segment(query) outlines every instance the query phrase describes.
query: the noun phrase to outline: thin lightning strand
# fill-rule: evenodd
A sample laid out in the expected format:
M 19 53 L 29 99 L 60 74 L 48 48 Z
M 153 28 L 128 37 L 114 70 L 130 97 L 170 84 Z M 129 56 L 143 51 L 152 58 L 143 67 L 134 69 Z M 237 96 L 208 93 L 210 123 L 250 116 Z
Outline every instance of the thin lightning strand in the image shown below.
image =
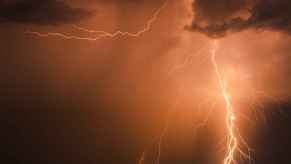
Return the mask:
M 165 119 L 165 124 L 162 130 L 160 135 L 156 138 L 155 139 L 153 145 L 150 146 L 150 148 L 151 150 L 154 145 L 154 147 L 157 146 L 157 154 L 155 158 L 153 159 L 152 164 L 160 164 L 161 157 L 162 153 L 162 146 L 165 138 L 167 134 L 170 127 L 171 121 L 173 119 L 171 118 L 176 116 L 176 112 L 178 112 L 178 106 L 181 102 L 181 100 L 177 99 L 177 100 L 173 105 L 168 111 L 167 116 L 168 114 L 166 121 Z M 146 154 L 147 156 L 147 150 L 144 150 L 141 155 L 139 159 L 138 164 L 145 164 Z
M 238 147 L 238 140 L 235 134 L 235 122 L 236 116 L 232 105 L 231 98 L 230 94 L 228 93 L 226 83 L 223 78 L 219 70 L 219 68 L 216 59 L 217 45 L 217 41 L 215 40 L 213 44 L 213 47 L 211 52 L 212 56 L 211 58 L 218 81 L 220 88 L 222 94 L 225 102 L 227 112 L 226 115 L 226 120 L 228 136 L 227 147 L 227 152 L 223 162 L 223 164 L 230 164 L 235 163 L 234 155 Z
M 154 14 L 151 19 L 148 20 L 145 27 L 141 30 L 135 33 L 125 32 L 123 32 L 119 30 L 113 33 L 109 33 L 105 31 L 95 30 L 91 30 L 75 25 L 73 27 L 81 31 L 91 33 L 96 33 L 101 34 L 102 37 L 115 37 L 119 35 L 124 36 L 134 37 L 138 37 L 142 35 L 144 33 L 151 30 L 152 24 L 155 22 L 162 11 L 166 6 L 169 0 L 166 0 L 163 4 Z
M 197 53 L 192 53 L 193 55 L 188 56 L 182 63 L 176 66 L 175 66 L 168 71 L 167 73 L 170 74 L 174 73 L 174 72 L 182 69 L 187 66 L 191 65 L 193 62 L 193 58 L 197 57 L 201 57 L 199 58 L 203 59 L 203 56 L 201 55 L 207 47 L 207 44 L 206 44 L 202 46 L 195 52 Z M 192 49 L 191 50 L 192 52 Z
M 160 164 L 160 160 L 162 152 L 162 148 L 163 140 L 168 130 L 169 126 L 169 122 L 167 121 L 166 125 L 163 129 L 162 132 L 157 139 L 157 155 L 153 162 L 153 164 Z M 144 163 L 146 156 L 147 151 L 145 150 L 144 150 L 141 155 L 139 159 L 138 164 L 144 164 Z
M 75 35 L 66 35 L 68 34 L 50 32 L 46 33 L 42 33 L 34 31 L 31 31 L 29 30 L 24 33 L 28 34 L 35 35 L 39 37 L 51 37 L 49 36 L 59 37 L 65 39 L 73 39 L 80 40 L 95 41 L 104 38 L 113 38 L 119 36 L 138 37 L 139 37 L 143 34 L 151 30 L 153 23 L 156 22 L 156 21 L 163 10 L 167 5 L 169 0 L 166 0 L 161 7 L 156 10 L 153 15 L 147 22 L 145 27 L 139 31 L 135 33 L 128 32 L 124 32 L 119 30 L 115 32 L 111 33 L 104 31 L 99 30 L 101 31 L 90 30 L 82 27 L 76 26 L 78 25 L 73 25 L 73 27 L 81 31 L 89 33 L 94 33 L 98 34 L 97 36 L 93 37 L 83 37 Z

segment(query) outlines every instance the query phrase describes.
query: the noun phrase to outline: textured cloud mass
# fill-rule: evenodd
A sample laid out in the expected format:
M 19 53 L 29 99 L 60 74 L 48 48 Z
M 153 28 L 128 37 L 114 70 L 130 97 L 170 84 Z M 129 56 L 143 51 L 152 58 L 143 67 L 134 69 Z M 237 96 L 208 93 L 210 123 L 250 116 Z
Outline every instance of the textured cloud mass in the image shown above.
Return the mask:
M 0 3 L 0 22 L 28 23 L 42 25 L 54 25 L 70 23 L 78 22 L 82 19 L 91 15 L 91 12 L 84 9 L 78 8 L 73 8 L 69 6 L 69 5 L 62 1 L 52 0 L 24 0 L 18 1 L 4 2 Z
M 226 35 L 227 33 L 240 31 L 251 28 L 258 29 L 263 29 L 279 31 L 290 33 L 291 31 L 291 0 L 195 0 L 192 5 L 193 9 L 194 17 L 193 21 L 191 25 L 185 28 L 191 31 L 197 31 L 205 34 L 211 37 L 221 37 Z

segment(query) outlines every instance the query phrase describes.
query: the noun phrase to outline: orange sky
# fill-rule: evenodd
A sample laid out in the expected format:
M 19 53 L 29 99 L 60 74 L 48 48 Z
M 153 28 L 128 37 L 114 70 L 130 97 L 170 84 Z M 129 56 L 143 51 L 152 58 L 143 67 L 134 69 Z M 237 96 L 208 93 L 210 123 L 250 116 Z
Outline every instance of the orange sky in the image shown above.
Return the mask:
M 153 25 L 151 30 L 138 38 L 118 37 L 112 39 L 106 38 L 94 41 L 65 40 L 57 37 L 41 38 L 24 34 L 27 29 L 42 32 L 59 32 L 81 36 L 90 35 L 73 29 L 71 25 L 46 26 L 6 23 L 0 26 L 0 48 L 4 54 L 2 76 L 8 75 L 7 79 L 16 79 L 15 85 L 25 88 L 40 87 L 30 79 L 36 74 L 40 75 L 46 83 L 46 87 L 51 89 L 57 95 L 69 101 L 77 101 L 85 112 L 94 111 L 97 106 L 108 106 L 106 113 L 118 113 L 114 117 L 126 120 L 129 125 L 132 121 L 135 130 L 147 133 L 146 142 L 151 142 L 151 134 L 156 134 L 160 130 L 167 115 L 167 110 L 173 108 L 186 111 L 183 117 L 191 117 L 186 114 L 189 110 L 195 110 L 199 104 L 205 101 L 203 110 L 215 103 L 221 106 L 221 100 L 217 82 L 210 60 L 210 52 L 209 48 L 212 40 L 202 34 L 184 30 L 184 26 L 188 24 L 190 16 L 188 5 L 181 1 L 171 1 Z M 274 103 L 274 101 L 289 101 L 291 91 L 289 62 L 291 49 L 290 45 L 291 41 L 289 36 L 280 32 L 264 31 L 250 30 L 232 34 L 218 40 L 220 44 L 217 58 L 221 69 L 228 82 L 231 91 L 236 103 L 248 107 L 248 104 L 253 102 Z M 117 3 L 106 1 L 100 3 L 88 0 L 84 1 L 70 0 L 70 5 L 77 7 L 84 7 L 95 11 L 94 16 L 88 19 L 80 21 L 78 25 L 91 29 L 113 32 L 117 30 L 135 32 L 143 28 L 145 23 L 162 3 L 162 1 L 151 1 L 136 3 L 125 3 L 121 0 Z M 174 125 L 181 128 L 184 122 L 191 122 L 187 119 L 180 125 Z M 219 107 L 215 112 L 223 112 Z M 150 132 L 144 132 L 151 126 Z M 202 46 L 202 53 L 197 53 Z M 179 105 L 175 106 L 178 101 Z

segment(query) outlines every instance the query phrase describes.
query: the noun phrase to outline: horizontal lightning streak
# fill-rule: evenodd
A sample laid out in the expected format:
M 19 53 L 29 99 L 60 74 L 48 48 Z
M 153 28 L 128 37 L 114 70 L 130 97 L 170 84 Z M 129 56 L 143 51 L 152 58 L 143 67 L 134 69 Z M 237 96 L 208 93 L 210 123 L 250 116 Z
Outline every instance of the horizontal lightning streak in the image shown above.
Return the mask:
M 161 7 L 157 10 L 149 21 L 147 21 L 145 28 L 135 33 L 128 32 L 124 32 L 119 30 L 113 33 L 109 33 L 105 31 L 97 30 L 90 30 L 83 27 L 82 27 L 75 25 L 73 27 L 81 31 L 91 33 L 96 33 L 101 34 L 102 37 L 115 37 L 119 35 L 124 36 L 134 37 L 138 37 L 142 35 L 144 33 L 151 30 L 152 24 L 155 22 L 162 11 L 166 6 L 169 0 L 166 0 Z
M 78 25 L 73 25 L 73 27 L 81 31 L 89 33 L 94 33 L 98 34 L 97 36 L 93 37 L 84 37 L 76 35 L 69 35 L 62 33 L 50 32 L 46 33 L 42 33 L 34 31 L 29 30 L 25 32 L 25 34 L 36 35 L 34 36 L 43 37 L 51 37 L 49 36 L 55 37 L 59 37 L 65 39 L 73 39 L 80 40 L 95 41 L 104 38 L 113 38 L 119 36 L 138 37 L 145 33 L 146 32 L 150 31 L 154 22 L 158 19 L 158 17 L 161 13 L 168 3 L 169 0 L 166 0 L 163 4 L 153 15 L 147 22 L 145 28 L 135 33 L 127 32 L 123 32 L 119 30 L 115 32 L 111 33 L 104 31 L 99 30 L 101 31 L 90 30 L 82 27 L 76 26 Z

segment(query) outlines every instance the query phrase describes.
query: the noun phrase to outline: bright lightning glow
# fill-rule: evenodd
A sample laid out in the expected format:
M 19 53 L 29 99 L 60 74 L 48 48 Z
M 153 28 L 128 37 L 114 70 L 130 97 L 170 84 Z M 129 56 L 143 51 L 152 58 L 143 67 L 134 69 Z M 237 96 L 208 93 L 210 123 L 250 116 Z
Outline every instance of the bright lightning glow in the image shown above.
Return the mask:
M 227 112 L 226 115 L 226 120 L 228 136 L 227 145 L 227 153 L 224 159 L 224 160 L 223 164 L 231 164 L 235 163 L 234 155 L 238 147 L 238 140 L 235 134 L 235 124 L 236 116 L 232 105 L 231 98 L 230 94 L 228 93 L 226 83 L 223 78 L 219 70 L 219 68 L 216 59 L 216 54 L 218 46 L 216 39 L 213 44 L 213 47 L 211 52 L 212 56 L 212 63 L 214 67 L 215 71 L 217 77 L 221 92 L 223 96 L 225 103 Z
M 156 10 L 153 15 L 147 22 L 145 27 L 139 31 L 135 33 L 128 32 L 124 32 L 119 30 L 115 32 L 111 33 L 104 31 L 98 30 L 91 30 L 75 25 L 73 27 L 81 31 L 89 33 L 93 33 L 98 34 L 97 36 L 93 37 L 83 37 L 75 35 L 69 35 L 61 33 L 50 32 L 46 33 L 42 33 L 34 31 L 29 30 L 24 33 L 28 34 L 35 35 L 39 37 L 51 37 L 49 36 L 59 37 L 65 39 L 73 39 L 80 40 L 95 41 L 104 38 L 113 38 L 118 36 L 137 37 L 138 37 L 147 32 L 150 31 L 153 24 L 158 18 L 158 17 L 166 6 L 167 6 L 169 0 L 166 0 L 161 7 Z

